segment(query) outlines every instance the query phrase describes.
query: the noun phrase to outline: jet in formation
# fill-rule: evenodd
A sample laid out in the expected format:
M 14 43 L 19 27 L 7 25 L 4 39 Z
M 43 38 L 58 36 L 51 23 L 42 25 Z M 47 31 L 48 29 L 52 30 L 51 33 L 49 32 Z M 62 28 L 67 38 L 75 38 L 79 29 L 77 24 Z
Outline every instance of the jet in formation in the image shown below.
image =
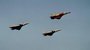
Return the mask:
M 61 19 L 62 16 L 72 13 L 70 12 L 64 12 L 66 13 L 63 12 L 61 13 L 60 13 L 50 16 L 51 19 Z
M 62 31 L 60 30 L 52 30 L 52 31 L 44 33 L 42 34 L 45 36 L 51 36 L 55 33 L 59 31 Z
M 12 30 L 21 30 L 22 27 L 30 23 L 26 23 L 24 24 L 20 24 L 16 26 L 14 26 L 8 27 Z

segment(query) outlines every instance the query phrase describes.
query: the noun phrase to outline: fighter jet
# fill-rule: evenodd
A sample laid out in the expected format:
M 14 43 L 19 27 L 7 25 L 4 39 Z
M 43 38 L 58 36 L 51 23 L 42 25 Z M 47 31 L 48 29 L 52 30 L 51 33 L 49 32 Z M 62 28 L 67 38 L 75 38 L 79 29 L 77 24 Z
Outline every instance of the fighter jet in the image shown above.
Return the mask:
M 12 30 L 19 30 L 24 26 L 30 23 L 26 23 L 24 24 L 20 24 L 16 26 L 14 26 L 8 27 Z
M 72 12 L 67 12 L 65 13 L 63 12 L 61 13 L 50 16 L 51 19 L 61 19 L 61 17 L 67 14 L 70 14 Z
M 52 31 L 45 33 L 42 34 L 45 36 L 51 36 L 55 33 L 59 31 L 62 31 L 60 30 L 52 30 Z

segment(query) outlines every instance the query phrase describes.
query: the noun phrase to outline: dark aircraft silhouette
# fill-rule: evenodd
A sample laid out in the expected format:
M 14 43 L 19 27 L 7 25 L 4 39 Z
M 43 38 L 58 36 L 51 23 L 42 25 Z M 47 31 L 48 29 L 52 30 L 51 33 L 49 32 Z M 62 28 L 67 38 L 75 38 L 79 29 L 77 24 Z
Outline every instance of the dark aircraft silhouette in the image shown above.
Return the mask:
M 59 31 L 62 31 L 60 30 L 55 30 L 45 33 L 42 34 L 45 36 L 51 36 L 55 33 Z
M 50 16 L 51 19 L 61 19 L 61 17 L 67 14 L 71 13 L 72 12 L 67 12 L 65 13 L 63 12 L 61 13 Z
M 11 28 L 11 30 L 19 30 L 24 26 L 30 23 L 26 23 L 24 24 L 20 24 L 17 26 L 12 26 L 8 28 Z

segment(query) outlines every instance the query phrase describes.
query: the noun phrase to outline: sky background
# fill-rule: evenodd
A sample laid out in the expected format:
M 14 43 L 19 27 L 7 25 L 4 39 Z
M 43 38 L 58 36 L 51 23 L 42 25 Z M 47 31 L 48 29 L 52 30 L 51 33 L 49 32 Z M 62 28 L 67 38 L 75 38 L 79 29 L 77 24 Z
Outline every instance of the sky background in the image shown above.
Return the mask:
M 90 0 L 0 0 L 0 50 L 90 50 Z M 70 11 L 72 13 L 64 16 L 59 20 L 51 20 L 50 17 L 52 14 L 60 12 L 66 12 Z M 9 27 L 15 24 L 26 23 L 24 22 L 28 22 L 31 23 L 26 26 L 22 27 L 23 28 L 19 31 L 15 30 L 10 30 L 10 28 Z M 45 37 L 42 35 L 44 31 L 45 32 L 52 30 L 56 30 L 57 29 L 62 29 L 62 31 L 55 33 L 53 36 L 49 37 Z

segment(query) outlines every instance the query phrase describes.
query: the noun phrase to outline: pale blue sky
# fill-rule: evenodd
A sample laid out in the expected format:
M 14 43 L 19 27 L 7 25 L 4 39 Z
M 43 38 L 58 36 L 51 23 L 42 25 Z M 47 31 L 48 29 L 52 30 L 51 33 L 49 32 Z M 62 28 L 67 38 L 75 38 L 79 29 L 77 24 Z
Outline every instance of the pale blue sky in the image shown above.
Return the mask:
M 0 50 L 90 50 L 90 0 L 0 0 Z M 59 12 L 66 12 L 69 11 L 71 12 L 71 14 L 65 15 L 65 16 L 60 19 L 62 20 L 52 20 L 49 18 L 51 14 Z M 14 24 L 17 24 L 22 23 L 25 22 L 29 22 L 30 24 L 24 27 L 19 31 L 15 30 L 13 31 L 9 29 L 9 25 L 10 26 Z M 60 32 L 55 33 L 52 37 L 45 37 L 41 34 L 46 31 L 46 32 L 50 30 L 51 30 L 55 29 L 53 30 L 58 29 L 62 29 L 62 31 Z

